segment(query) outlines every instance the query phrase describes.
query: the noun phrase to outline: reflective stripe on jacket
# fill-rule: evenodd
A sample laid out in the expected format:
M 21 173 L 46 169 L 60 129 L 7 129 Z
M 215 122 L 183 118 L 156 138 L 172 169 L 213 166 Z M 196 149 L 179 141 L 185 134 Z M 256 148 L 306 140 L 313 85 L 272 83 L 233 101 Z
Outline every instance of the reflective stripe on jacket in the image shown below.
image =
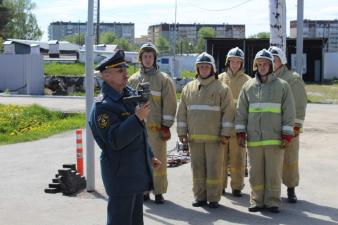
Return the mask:
M 305 85 L 302 79 L 299 74 L 293 71 L 288 69 L 286 65 L 284 65 L 277 69 L 275 73 L 277 77 L 286 81 L 290 85 L 293 95 L 295 104 L 296 116 L 295 122 L 295 126 L 299 127 L 303 127 L 306 112 L 307 100 L 307 96 L 305 88 Z
M 295 117 L 295 107 L 291 89 L 289 85 L 284 81 L 275 77 L 274 74 L 270 74 L 266 83 L 261 83 L 258 77 L 245 83 L 239 97 L 237 105 L 235 124 L 236 133 L 243 132 L 247 133 L 248 147 L 274 146 L 281 144 L 281 135 L 284 134 L 293 135 L 293 128 Z
M 188 83 L 183 89 L 177 115 L 177 132 L 179 136 L 188 134 L 190 141 L 200 142 L 212 142 L 219 141 L 219 136 L 230 136 L 230 133 L 234 126 L 234 112 L 231 92 L 227 86 L 212 76 L 206 79 L 198 78 Z
M 128 80 L 130 86 L 139 91 L 139 84 L 145 82 L 150 82 L 151 94 L 150 106 L 151 110 L 146 123 L 148 129 L 153 130 L 159 130 L 161 126 L 171 127 L 174 123 L 177 105 L 176 96 L 176 92 L 174 84 L 170 76 L 162 72 L 157 69 L 150 73 L 146 73 L 142 70 L 137 72 L 131 76 Z

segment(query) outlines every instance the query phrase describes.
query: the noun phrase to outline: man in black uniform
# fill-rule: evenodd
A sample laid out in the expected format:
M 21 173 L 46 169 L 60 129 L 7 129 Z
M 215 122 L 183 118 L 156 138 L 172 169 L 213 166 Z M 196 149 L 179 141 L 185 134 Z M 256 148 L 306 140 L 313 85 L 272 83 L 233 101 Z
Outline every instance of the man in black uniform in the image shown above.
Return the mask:
M 135 95 L 135 91 L 126 86 L 128 79 L 127 69 L 128 65 L 125 61 L 123 50 L 118 50 L 112 55 L 108 57 L 98 64 L 98 66 L 94 69 L 100 71 L 100 76 L 103 81 L 101 90 L 102 94 L 101 98 L 93 104 L 89 120 L 89 122 L 94 138 L 102 151 L 100 160 L 103 183 L 108 196 L 107 219 L 107 225 L 143 225 L 143 192 L 153 189 L 152 170 L 151 166 L 157 169 L 162 163 L 154 157 L 147 141 L 147 134 L 144 122 L 150 111 L 149 102 L 139 105 L 132 102 L 125 103 L 122 98 Z

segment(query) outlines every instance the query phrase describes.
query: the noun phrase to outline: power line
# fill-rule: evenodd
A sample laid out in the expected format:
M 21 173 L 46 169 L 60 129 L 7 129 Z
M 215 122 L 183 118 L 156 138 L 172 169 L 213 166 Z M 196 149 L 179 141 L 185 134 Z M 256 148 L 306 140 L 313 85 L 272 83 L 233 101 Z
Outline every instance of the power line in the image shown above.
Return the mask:
M 223 11 L 227 11 L 241 6 L 253 0 L 247 0 L 243 2 L 236 5 L 232 6 L 228 8 L 220 9 L 209 9 L 203 8 L 191 3 L 190 1 L 190 4 L 191 6 L 202 10 L 209 11 L 219 12 Z

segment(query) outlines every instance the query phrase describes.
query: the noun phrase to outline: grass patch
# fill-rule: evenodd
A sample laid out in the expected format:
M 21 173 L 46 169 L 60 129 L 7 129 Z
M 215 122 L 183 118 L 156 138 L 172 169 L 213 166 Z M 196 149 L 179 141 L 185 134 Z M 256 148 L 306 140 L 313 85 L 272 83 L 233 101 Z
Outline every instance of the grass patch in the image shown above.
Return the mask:
M 44 67 L 44 74 L 48 76 L 53 75 L 62 75 L 62 76 L 66 75 L 70 75 L 75 76 L 73 75 L 80 76 L 84 76 L 85 72 L 85 65 L 80 63 L 68 64 L 54 63 L 50 63 L 52 64 L 45 64 Z
M 322 84 L 307 83 L 305 88 L 306 88 L 308 98 L 308 102 L 315 103 L 333 103 L 337 104 L 338 102 L 338 81 L 331 81 L 329 82 L 325 82 Z
M 85 76 L 85 64 L 79 63 L 69 64 L 55 63 L 51 63 L 49 64 L 45 64 L 44 67 L 44 74 L 47 76 L 53 76 L 51 75 L 60 76 Z M 128 74 L 131 75 L 137 71 L 138 69 L 138 67 L 134 65 L 130 65 L 130 67 L 128 69 Z
M 6 105 L 0 104 L 0 145 L 21 142 L 36 140 L 56 134 L 67 130 L 85 127 L 85 115 L 77 113 L 65 113 L 50 111 L 38 105 L 25 106 L 11 105 Z

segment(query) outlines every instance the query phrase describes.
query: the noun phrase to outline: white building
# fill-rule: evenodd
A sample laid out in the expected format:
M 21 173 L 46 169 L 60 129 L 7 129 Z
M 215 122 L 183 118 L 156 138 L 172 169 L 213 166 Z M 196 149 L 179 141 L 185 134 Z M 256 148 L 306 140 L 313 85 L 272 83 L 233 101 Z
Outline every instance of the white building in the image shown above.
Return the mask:
M 304 38 L 327 38 L 328 40 L 325 49 L 326 52 L 338 52 L 338 21 L 337 19 L 335 20 L 304 20 L 303 29 L 303 34 Z M 292 38 L 296 38 L 297 34 L 297 21 L 293 20 L 295 21 L 290 21 L 290 37 Z

